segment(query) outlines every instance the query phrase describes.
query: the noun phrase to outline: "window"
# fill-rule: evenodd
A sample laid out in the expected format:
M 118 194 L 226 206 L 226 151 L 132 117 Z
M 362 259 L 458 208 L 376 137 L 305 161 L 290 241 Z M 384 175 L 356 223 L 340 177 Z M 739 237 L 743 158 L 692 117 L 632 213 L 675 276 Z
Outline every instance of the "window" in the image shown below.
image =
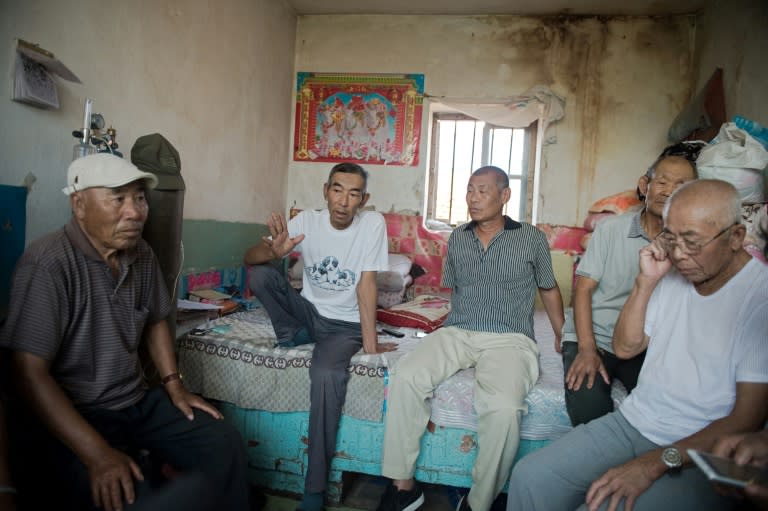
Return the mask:
M 505 214 L 516 220 L 530 221 L 533 183 L 533 150 L 536 125 L 532 125 L 527 128 L 506 128 L 495 126 L 462 114 L 436 113 L 433 117 L 431 159 L 428 186 L 427 218 L 441 221 L 454 226 L 469 220 L 465 197 L 467 184 L 472 171 L 484 165 L 493 165 L 507 171 L 510 181 L 511 197 L 505 208 Z

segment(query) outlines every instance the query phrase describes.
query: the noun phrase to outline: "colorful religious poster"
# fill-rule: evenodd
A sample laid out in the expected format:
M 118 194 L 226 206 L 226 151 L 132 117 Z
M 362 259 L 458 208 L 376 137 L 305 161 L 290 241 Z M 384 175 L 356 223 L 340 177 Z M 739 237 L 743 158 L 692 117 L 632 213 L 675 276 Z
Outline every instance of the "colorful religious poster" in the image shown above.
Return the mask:
M 297 77 L 294 161 L 340 162 L 345 161 L 374 164 L 412 166 L 418 165 L 418 152 L 420 137 L 424 89 L 424 74 L 360 74 L 299 72 Z

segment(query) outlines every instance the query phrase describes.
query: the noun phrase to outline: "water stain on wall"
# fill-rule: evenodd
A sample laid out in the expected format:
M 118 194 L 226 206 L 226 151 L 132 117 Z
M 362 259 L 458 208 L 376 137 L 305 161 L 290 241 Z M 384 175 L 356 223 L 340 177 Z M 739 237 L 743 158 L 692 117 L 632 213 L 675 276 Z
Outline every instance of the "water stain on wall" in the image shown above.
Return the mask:
M 553 42 L 553 35 L 549 29 L 538 24 L 527 27 L 514 29 L 495 23 L 486 38 L 492 43 L 488 46 L 501 48 L 503 50 L 499 56 L 499 76 L 503 77 L 522 70 L 529 79 L 530 83 L 550 85 L 554 84 L 554 79 L 549 61 L 549 55 Z
M 590 196 L 594 182 L 597 156 L 599 152 L 599 140 L 600 124 L 603 114 L 603 77 L 601 71 L 603 62 L 609 57 L 608 42 L 611 36 L 608 19 L 601 17 L 549 17 L 542 20 L 556 36 L 558 79 L 568 90 L 569 101 L 575 110 L 575 117 L 579 119 L 581 141 L 578 161 L 573 169 L 577 177 L 576 192 L 579 197 Z M 577 209 L 577 218 L 581 218 L 581 212 Z

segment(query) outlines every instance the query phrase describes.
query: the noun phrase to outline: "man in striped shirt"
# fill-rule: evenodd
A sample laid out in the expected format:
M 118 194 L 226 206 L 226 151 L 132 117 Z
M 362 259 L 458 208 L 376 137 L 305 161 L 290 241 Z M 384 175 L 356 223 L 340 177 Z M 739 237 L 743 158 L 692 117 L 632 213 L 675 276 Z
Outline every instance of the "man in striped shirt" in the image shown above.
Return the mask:
M 93 509 L 118 510 L 133 502 L 144 505 L 152 489 L 143 481 L 148 475 L 124 449 L 145 450 L 199 482 L 189 489 L 199 510 L 206 500 L 228 510 L 248 510 L 248 489 L 244 444 L 237 430 L 222 421 L 218 409 L 185 389 L 177 369 L 174 345 L 166 320 L 171 306 L 158 263 L 150 246 L 140 237 L 149 209 L 144 190 L 155 186 L 158 178 L 111 154 L 95 154 L 73 161 L 68 170 L 68 186 L 62 191 L 69 196 L 73 218 L 64 228 L 32 242 L 15 269 L 8 318 L 0 335 L 0 346 L 12 350 L 16 387 L 33 415 L 18 414 L 12 422 L 21 438 L 15 437 L 12 446 L 18 450 L 19 500 L 31 509 Z M 163 388 L 147 389 L 137 350 L 144 334 L 150 357 L 162 378 Z
M 475 367 L 475 407 L 478 417 L 479 450 L 473 471 L 473 487 L 458 505 L 459 510 L 487 511 L 506 482 L 517 451 L 521 416 L 526 410 L 524 399 L 538 378 L 538 349 L 534 340 L 533 315 L 535 293 L 538 289 L 558 343 L 564 319 L 562 298 L 554 276 L 548 244 L 543 233 L 532 225 L 516 222 L 502 213 L 511 193 L 507 174 L 499 168 L 488 166 L 475 170 L 468 183 L 466 199 L 472 221 L 459 227 L 451 234 L 442 285 L 452 288 L 451 310 L 443 327 L 424 339 L 415 350 L 402 358 L 391 378 L 383 451 L 382 474 L 393 479 L 379 506 L 379 511 L 414 511 L 424 502 L 423 494 L 413 477 L 420 441 L 430 416 L 429 398 L 437 385 L 460 369 Z

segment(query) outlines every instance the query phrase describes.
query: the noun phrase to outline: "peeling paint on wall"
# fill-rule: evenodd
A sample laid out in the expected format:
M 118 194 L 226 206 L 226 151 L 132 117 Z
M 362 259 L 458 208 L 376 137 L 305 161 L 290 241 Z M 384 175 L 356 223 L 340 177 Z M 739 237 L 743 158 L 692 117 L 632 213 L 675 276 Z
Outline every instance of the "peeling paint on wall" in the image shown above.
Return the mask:
M 499 98 L 518 94 L 537 84 L 547 85 L 566 98 L 566 117 L 549 128 L 544 149 L 541 176 L 541 209 L 538 221 L 555 223 L 580 224 L 590 204 L 601 197 L 633 187 L 640 173 L 663 147 L 667 128 L 687 98 L 690 83 L 691 27 L 686 17 L 652 18 L 555 16 L 549 17 L 481 16 L 303 16 L 299 18 L 297 46 L 296 64 L 301 70 L 351 72 L 424 72 L 426 92 L 435 96 Z M 419 167 L 400 169 L 369 167 L 373 179 L 371 204 L 384 208 L 422 210 L 425 178 L 429 163 L 426 157 Z M 288 179 L 289 200 L 305 207 L 323 207 L 318 194 L 326 168 L 319 164 L 291 164 Z M 425 134 L 431 127 L 426 115 L 422 129 Z M 429 149 L 425 137 L 421 152 L 426 155 Z M 402 194 L 403 187 L 414 190 L 414 194 Z

